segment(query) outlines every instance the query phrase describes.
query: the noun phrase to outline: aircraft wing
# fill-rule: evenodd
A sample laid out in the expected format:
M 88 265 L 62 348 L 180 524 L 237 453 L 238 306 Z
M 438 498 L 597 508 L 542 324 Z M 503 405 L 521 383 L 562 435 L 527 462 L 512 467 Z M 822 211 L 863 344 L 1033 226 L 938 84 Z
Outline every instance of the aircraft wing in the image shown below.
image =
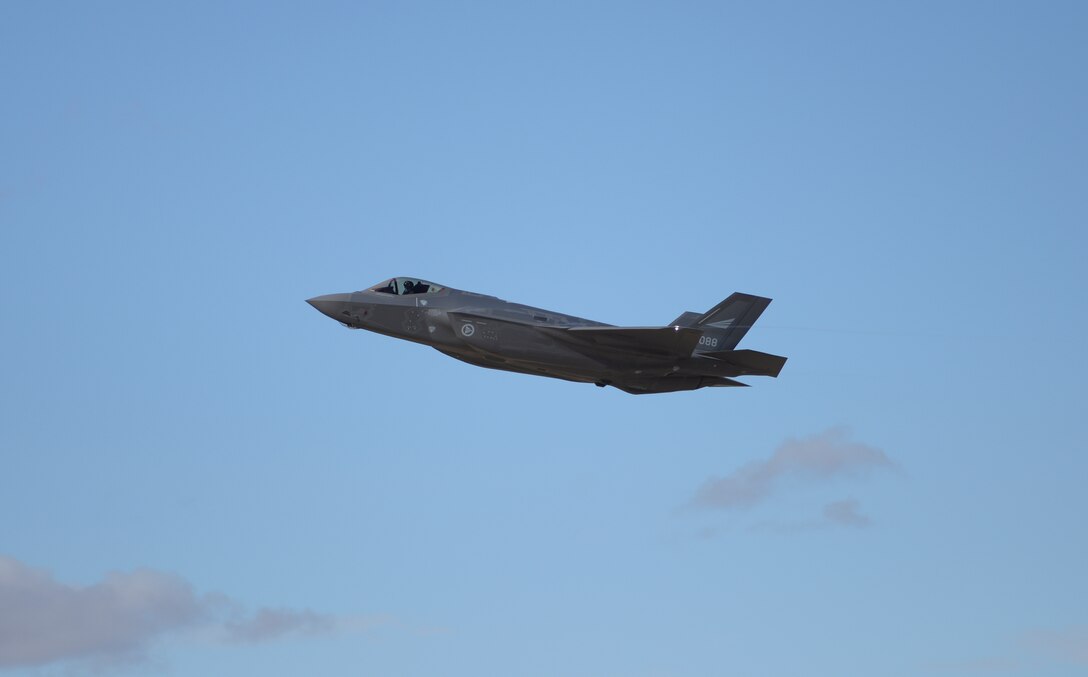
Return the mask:
M 573 327 L 549 329 L 553 336 L 570 342 L 607 349 L 638 353 L 647 353 L 665 356 L 685 357 L 690 356 L 702 334 L 701 330 L 679 327 Z
M 627 327 L 597 326 L 559 327 L 463 311 L 449 312 L 449 316 L 457 321 L 499 325 L 508 324 L 538 331 L 546 334 L 554 339 L 566 342 L 573 347 L 578 347 L 673 357 L 687 357 L 691 355 L 704 330 L 674 326 L 658 327 Z M 462 332 L 462 337 L 474 336 Z

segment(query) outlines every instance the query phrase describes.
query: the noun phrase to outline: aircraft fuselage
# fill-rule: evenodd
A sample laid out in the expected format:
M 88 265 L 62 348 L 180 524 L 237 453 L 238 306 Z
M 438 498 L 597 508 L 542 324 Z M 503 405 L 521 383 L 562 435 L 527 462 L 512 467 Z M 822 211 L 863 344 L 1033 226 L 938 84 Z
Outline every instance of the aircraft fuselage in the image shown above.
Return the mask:
M 364 291 L 315 297 L 307 301 L 322 313 L 344 325 L 431 346 L 449 356 L 478 366 L 601 385 L 614 385 L 629 392 L 640 393 L 685 390 L 714 385 L 745 385 L 725 377 L 739 375 L 736 364 L 699 354 L 695 348 L 710 348 L 719 341 L 690 327 L 620 328 L 586 319 L 409 278 L 396 278 Z

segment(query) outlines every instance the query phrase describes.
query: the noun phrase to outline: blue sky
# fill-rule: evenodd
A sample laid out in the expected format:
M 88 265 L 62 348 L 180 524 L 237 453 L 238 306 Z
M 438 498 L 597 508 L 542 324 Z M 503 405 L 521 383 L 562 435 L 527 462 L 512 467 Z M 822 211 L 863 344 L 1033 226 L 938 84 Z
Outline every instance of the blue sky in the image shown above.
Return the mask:
M 10 3 L 0 6 L 0 346 L 0 670 L 7 674 L 334 675 L 1079 675 L 1088 671 L 1084 357 L 1088 191 L 1088 12 L 1081 3 L 184 3 Z M 661 325 L 686 310 L 704 311 L 735 290 L 776 299 L 741 345 L 791 358 L 779 379 L 748 379 L 755 387 L 645 396 L 469 367 L 423 347 L 337 326 L 302 302 L 315 295 L 363 288 L 392 275 L 409 275 L 614 324 Z M 746 504 L 727 499 L 737 486 L 758 494 Z

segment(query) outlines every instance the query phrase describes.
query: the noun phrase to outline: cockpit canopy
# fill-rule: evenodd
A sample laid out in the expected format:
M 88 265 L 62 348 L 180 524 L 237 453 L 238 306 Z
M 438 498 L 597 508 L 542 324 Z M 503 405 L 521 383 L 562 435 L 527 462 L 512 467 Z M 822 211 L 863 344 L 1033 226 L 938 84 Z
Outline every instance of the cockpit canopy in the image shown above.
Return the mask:
M 427 281 L 414 278 L 401 277 L 397 277 L 381 283 L 369 289 L 371 291 L 396 295 L 427 294 L 434 294 L 443 291 L 444 287 L 435 284 Z

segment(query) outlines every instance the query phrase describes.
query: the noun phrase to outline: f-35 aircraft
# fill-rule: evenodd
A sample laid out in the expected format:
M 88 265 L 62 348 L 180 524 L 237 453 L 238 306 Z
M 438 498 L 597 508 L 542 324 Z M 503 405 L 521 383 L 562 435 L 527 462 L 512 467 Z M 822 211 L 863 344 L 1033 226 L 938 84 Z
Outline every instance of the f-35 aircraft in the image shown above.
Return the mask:
M 363 329 L 427 345 L 453 358 L 482 367 L 615 387 L 632 394 L 642 394 L 692 390 L 704 387 L 746 386 L 732 377 L 748 375 L 778 376 L 787 358 L 750 350 L 735 350 L 738 343 L 772 300 L 736 292 L 705 313 L 686 312 L 664 327 L 618 327 L 448 287 L 415 278 L 396 277 L 362 291 L 320 296 L 307 300 L 315 309 L 350 328 Z

